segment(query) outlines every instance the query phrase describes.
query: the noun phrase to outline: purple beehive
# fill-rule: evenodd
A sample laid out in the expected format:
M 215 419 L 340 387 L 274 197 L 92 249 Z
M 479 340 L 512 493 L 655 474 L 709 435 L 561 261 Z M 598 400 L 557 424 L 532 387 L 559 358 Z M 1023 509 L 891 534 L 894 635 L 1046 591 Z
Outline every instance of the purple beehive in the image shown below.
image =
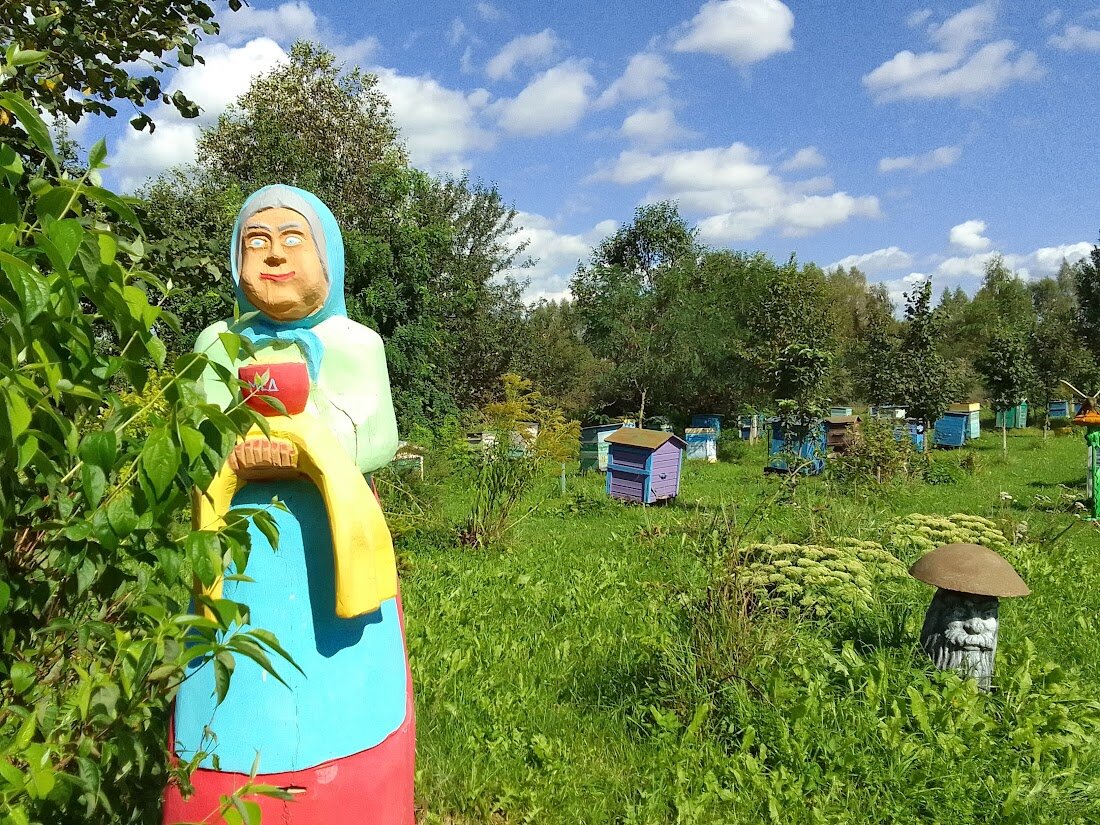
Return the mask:
M 611 497 L 626 501 L 650 504 L 660 500 L 673 498 L 678 494 L 683 452 L 686 446 L 685 441 L 672 433 L 645 429 L 631 429 L 623 428 L 606 437 L 609 450 L 605 489 Z

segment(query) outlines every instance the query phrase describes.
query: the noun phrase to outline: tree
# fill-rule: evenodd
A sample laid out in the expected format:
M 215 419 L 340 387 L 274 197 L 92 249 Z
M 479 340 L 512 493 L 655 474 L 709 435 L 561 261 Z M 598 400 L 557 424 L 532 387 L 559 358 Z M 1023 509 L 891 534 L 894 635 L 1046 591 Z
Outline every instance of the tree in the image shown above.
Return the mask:
M 925 280 L 906 296 L 905 321 L 896 357 L 896 402 L 906 407 L 909 415 L 923 422 L 926 434 L 930 431 L 930 424 L 939 418 L 951 403 L 957 400 L 960 390 L 957 370 L 938 352 L 939 336 L 938 323 L 931 306 L 931 281 Z M 924 445 L 927 452 L 929 440 L 926 436 Z
M 773 269 L 770 280 L 750 318 L 751 343 L 763 383 L 777 404 L 780 422 L 790 441 L 825 414 L 829 403 L 827 381 L 835 345 L 833 327 L 826 300 L 826 279 L 822 270 L 811 264 L 800 269 L 793 255 L 787 264 Z
M 675 378 L 677 366 L 682 360 L 692 332 L 676 321 L 673 311 L 687 293 L 686 285 L 702 254 L 693 230 L 688 227 L 673 203 L 665 202 L 637 208 L 633 221 L 609 236 L 595 249 L 588 264 L 579 266 L 570 283 L 584 331 L 584 340 L 596 355 L 612 364 L 604 386 L 616 393 L 630 398 L 641 424 L 653 395 Z
M 276 181 L 306 188 L 330 205 L 340 222 L 345 239 L 347 304 L 350 317 L 376 329 L 386 340 L 395 405 L 403 425 L 437 422 L 462 405 L 482 401 L 499 387 L 499 370 L 508 371 L 517 344 L 505 334 L 519 329 L 516 289 L 499 279 L 517 263 L 525 245 L 516 239 L 516 211 L 505 205 L 497 190 L 462 177 L 437 180 L 409 166 L 375 75 L 343 71 L 331 53 L 313 44 L 295 43 L 288 62 L 261 76 L 200 140 L 197 167 L 164 175 L 142 193 L 153 225 L 154 251 L 172 271 L 175 282 L 188 287 L 173 308 L 195 307 L 194 323 L 181 337 L 191 339 L 220 296 L 228 294 L 228 242 L 233 219 L 245 194 Z
M 123 101 L 136 109 L 158 100 L 174 106 L 184 117 L 196 117 L 199 109 L 182 92 L 166 95 L 160 76 L 171 64 L 164 57 L 172 54 L 180 67 L 203 61 L 195 50 L 202 36 L 218 34 L 214 8 L 201 0 L 145 0 L 139 4 L 112 0 L 25 0 L 17 10 L 14 3 L 0 19 L 0 44 L 18 44 L 26 56 L 7 61 L 15 70 L 7 88 L 18 90 L 42 110 L 55 117 L 65 117 L 74 123 L 87 113 L 115 116 L 118 111 L 113 101 Z M 0 118 L 0 137 L 7 143 L 14 136 L 12 118 Z M 140 113 L 131 121 L 135 128 L 155 128 L 148 114 Z M 244 4 L 243 0 L 227 0 L 230 9 L 237 12 Z
M 581 418 L 592 406 L 599 386 L 609 366 L 607 362 L 597 358 L 583 340 L 579 315 L 571 303 L 564 300 L 560 302 L 542 301 L 532 308 L 525 319 L 524 330 L 525 345 L 518 359 L 518 373 L 529 377 L 541 393 L 570 417 Z
M 1078 306 L 1078 326 L 1083 339 L 1095 357 L 1100 359 L 1100 243 L 1093 246 L 1088 257 L 1076 263 L 1073 268 L 1073 276 Z
M 990 395 L 994 408 L 1003 412 L 1024 402 L 1033 388 L 1036 380 L 1035 370 L 1026 333 L 1015 329 L 1006 329 L 994 335 L 987 350 L 977 359 L 976 366 Z M 1007 458 L 1007 414 L 1002 417 L 1002 444 L 1004 453 Z
M 1080 329 L 1077 323 L 1079 310 L 1074 289 L 1074 270 L 1064 262 L 1058 274 L 1033 283 L 1029 286 L 1036 314 L 1036 322 L 1029 344 L 1036 380 L 1032 399 L 1042 411 L 1045 419 L 1048 415 L 1050 400 L 1064 396 L 1065 390 L 1060 381 L 1065 380 L 1077 386 L 1095 386 L 1098 371 L 1095 358 L 1080 335 Z

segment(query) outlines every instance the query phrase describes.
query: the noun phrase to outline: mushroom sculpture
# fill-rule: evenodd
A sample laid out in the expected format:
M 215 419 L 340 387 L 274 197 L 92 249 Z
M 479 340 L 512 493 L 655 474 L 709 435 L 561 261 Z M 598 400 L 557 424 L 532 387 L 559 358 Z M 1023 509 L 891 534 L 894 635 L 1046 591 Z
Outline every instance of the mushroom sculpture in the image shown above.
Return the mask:
M 942 546 L 922 557 L 908 570 L 914 578 L 938 588 L 927 611 L 920 636 L 920 646 L 940 670 L 954 670 L 964 677 L 974 677 L 980 690 L 988 691 L 991 686 L 998 629 L 999 598 L 1029 595 L 1030 590 L 1011 565 L 993 550 L 978 544 L 955 543 Z

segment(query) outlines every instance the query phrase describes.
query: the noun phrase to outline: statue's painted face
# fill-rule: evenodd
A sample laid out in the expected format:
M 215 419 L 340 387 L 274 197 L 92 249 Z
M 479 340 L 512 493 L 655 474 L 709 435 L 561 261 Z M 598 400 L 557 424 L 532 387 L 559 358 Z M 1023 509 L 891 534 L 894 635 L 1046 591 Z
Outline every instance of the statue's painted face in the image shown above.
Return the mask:
M 275 207 L 258 212 L 246 221 L 242 230 L 241 243 L 240 285 L 246 297 L 257 309 L 272 319 L 285 322 L 299 320 L 312 314 L 323 306 L 328 295 L 329 286 L 309 224 L 300 213 L 284 207 Z
M 953 601 L 944 614 L 944 635 L 948 642 L 959 649 L 970 650 L 995 650 L 998 625 L 998 600 L 990 597 L 973 596 Z

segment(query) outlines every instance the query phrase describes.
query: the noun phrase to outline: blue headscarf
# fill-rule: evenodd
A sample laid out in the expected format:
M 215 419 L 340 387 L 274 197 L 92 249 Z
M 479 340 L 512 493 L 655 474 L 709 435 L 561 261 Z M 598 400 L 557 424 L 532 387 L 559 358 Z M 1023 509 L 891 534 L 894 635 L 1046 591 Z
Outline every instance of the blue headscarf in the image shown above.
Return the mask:
M 232 328 L 259 347 L 274 340 L 296 343 L 303 350 L 311 379 L 317 380 L 324 351 L 323 344 L 312 328 L 329 317 L 346 316 L 344 289 L 344 247 L 341 233 L 335 218 L 329 208 L 313 194 L 299 188 L 278 184 L 262 187 L 247 198 L 236 220 L 231 240 L 231 269 L 240 314 L 259 313 Z M 328 294 L 322 307 L 312 314 L 299 320 L 283 322 L 267 317 L 247 299 L 240 284 L 241 233 L 246 221 L 263 209 L 282 207 L 300 212 L 310 226 L 328 282 Z

